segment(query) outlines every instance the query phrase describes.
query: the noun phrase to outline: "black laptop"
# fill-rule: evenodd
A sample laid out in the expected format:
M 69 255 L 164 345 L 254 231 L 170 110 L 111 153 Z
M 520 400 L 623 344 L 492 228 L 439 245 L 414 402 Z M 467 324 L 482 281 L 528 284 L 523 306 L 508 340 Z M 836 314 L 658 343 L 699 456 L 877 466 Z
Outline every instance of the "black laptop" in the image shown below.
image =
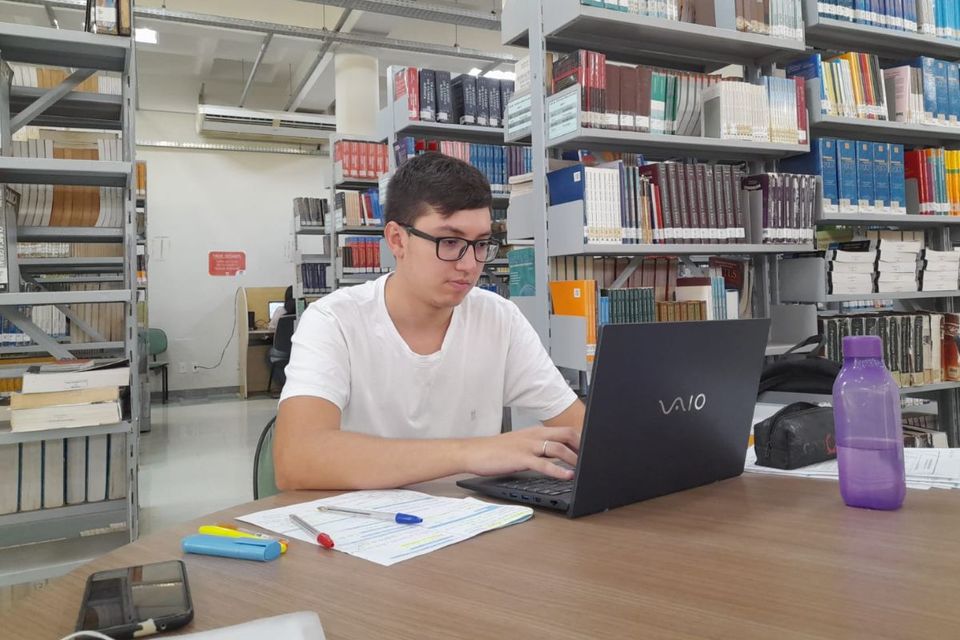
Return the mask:
M 587 403 L 578 462 L 573 481 L 560 481 L 532 472 L 457 481 L 459 486 L 503 499 L 564 511 L 570 517 L 577 517 L 737 476 L 742 473 L 769 327 L 768 319 L 694 322 L 607 325 L 601 328 Z

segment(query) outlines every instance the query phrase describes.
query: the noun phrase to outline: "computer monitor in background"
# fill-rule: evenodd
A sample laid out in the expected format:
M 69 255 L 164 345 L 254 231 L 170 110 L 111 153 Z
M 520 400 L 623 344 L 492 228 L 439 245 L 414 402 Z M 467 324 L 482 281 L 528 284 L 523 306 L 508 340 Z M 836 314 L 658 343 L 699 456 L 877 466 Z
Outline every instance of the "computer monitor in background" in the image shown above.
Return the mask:
M 269 301 L 268 304 L 268 318 L 273 318 L 274 314 L 278 308 L 284 307 L 284 301 Z

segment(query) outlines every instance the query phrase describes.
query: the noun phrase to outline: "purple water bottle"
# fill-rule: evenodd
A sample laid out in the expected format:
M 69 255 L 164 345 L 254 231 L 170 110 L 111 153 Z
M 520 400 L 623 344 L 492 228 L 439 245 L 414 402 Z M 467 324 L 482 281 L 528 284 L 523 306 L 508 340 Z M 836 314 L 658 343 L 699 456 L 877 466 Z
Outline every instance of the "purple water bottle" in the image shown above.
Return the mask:
M 844 363 L 833 387 L 833 400 L 841 496 L 848 506 L 895 511 L 902 505 L 906 491 L 900 399 L 898 386 L 884 365 L 881 338 L 874 336 L 852 336 L 843 338 L 843 351 Z

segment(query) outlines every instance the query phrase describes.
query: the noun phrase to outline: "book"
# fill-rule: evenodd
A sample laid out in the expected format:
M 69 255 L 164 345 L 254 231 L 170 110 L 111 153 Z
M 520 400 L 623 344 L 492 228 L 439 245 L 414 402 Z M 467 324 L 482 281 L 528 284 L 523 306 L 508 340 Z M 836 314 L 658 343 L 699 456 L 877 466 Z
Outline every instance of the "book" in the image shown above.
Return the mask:
M 27 394 L 87 389 L 93 387 L 117 387 L 128 386 L 130 382 L 130 367 L 125 358 L 98 363 L 94 361 L 79 361 L 76 365 L 69 362 L 30 366 L 23 376 L 22 393 Z
M 79 404 L 46 406 L 11 410 L 11 431 L 19 432 L 104 425 L 117 423 L 121 421 L 122 415 L 120 404 L 118 400 Z
M 555 315 L 568 316 L 579 316 L 585 318 L 586 324 L 586 359 L 588 363 L 593 361 L 595 356 L 597 335 L 597 282 L 593 280 L 575 280 L 573 281 L 553 281 L 549 282 L 552 307 L 552 311 Z

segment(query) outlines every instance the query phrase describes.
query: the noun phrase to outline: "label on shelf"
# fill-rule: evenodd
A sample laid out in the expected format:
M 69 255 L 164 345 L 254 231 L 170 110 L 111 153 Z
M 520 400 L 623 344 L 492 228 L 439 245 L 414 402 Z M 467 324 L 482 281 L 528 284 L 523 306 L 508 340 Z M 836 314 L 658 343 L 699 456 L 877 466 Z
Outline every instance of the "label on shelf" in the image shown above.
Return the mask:
M 553 140 L 577 131 L 579 124 L 579 110 L 580 98 L 579 85 L 571 87 L 574 91 L 567 90 L 550 98 L 547 105 L 548 113 L 548 139 Z

